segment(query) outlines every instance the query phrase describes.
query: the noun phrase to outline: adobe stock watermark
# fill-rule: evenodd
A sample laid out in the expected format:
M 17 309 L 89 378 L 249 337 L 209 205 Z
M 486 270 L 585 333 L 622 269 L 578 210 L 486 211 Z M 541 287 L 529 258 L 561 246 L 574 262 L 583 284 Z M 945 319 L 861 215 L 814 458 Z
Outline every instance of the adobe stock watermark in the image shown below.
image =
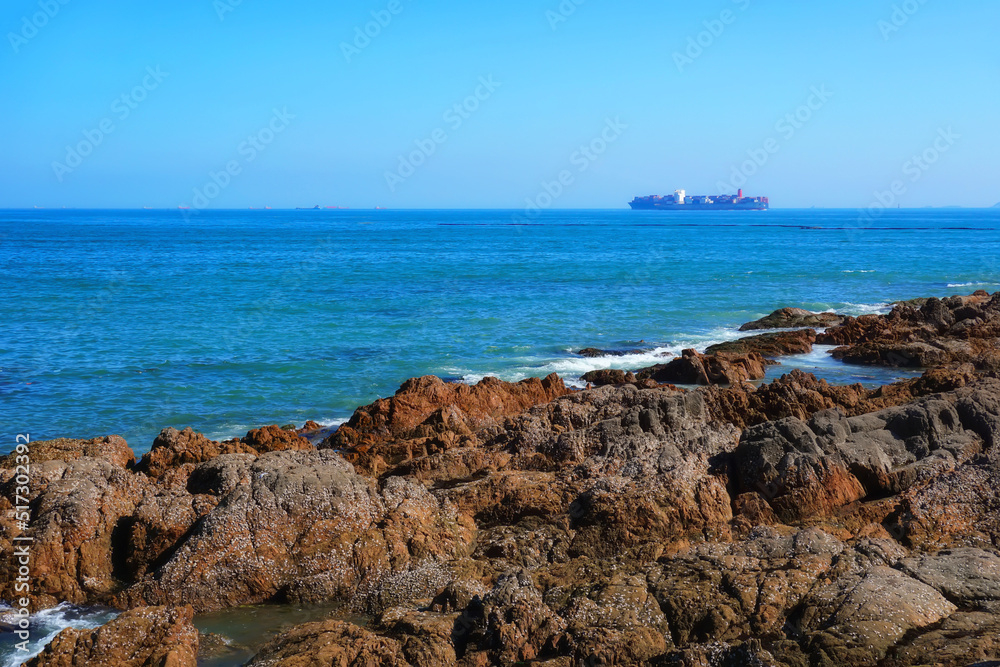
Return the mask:
M 558 29 L 559 25 L 568 21 L 571 16 L 575 14 L 578 8 L 586 2 L 586 0 L 562 0 L 554 11 L 551 9 L 546 11 L 545 16 L 553 32 Z
M 385 171 L 384 176 L 389 190 L 393 192 L 410 177 L 437 151 L 439 146 L 447 142 L 449 138 L 448 130 L 440 127 L 433 130 L 427 138 L 414 140 L 415 148 L 407 154 L 398 156 L 398 165 L 394 171 Z M 495 81 L 492 74 L 479 78 L 479 83 L 472 94 L 448 108 L 442 115 L 442 119 L 448 126 L 451 132 L 455 132 L 480 109 L 482 103 L 490 99 L 502 83 Z
M 629 126 L 621 121 L 620 117 L 606 119 L 604 126 L 597 136 L 586 144 L 582 145 L 569 156 L 569 164 L 576 169 L 562 169 L 551 182 L 544 180 L 540 183 L 541 189 L 535 196 L 526 198 L 526 205 L 523 213 L 513 217 L 512 221 L 521 223 L 538 217 L 542 211 L 548 209 L 576 182 L 577 174 L 583 174 L 607 151 L 611 144 L 615 143 Z
M 13 623 L 13 632 L 20 641 L 15 643 L 18 652 L 27 654 L 29 650 L 28 646 L 31 637 L 30 626 L 31 558 L 30 547 L 35 538 L 22 534 L 29 529 L 30 515 L 30 453 L 29 448 L 30 434 L 18 434 L 15 440 L 16 446 L 13 453 L 15 465 L 14 474 L 14 508 L 8 512 L 15 523 L 20 534 L 12 538 L 11 566 L 13 570 L 14 592 L 15 596 L 11 603 L 15 610 L 14 614 L 17 620 Z
M 119 122 L 125 121 L 169 75 L 157 65 L 155 69 L 151 66 L 146 68 L 146 74 L 139 85 L 115 98 L 110 107 L 111 114 L 100 120 L 94 128 L 82 131 L 83 139 L 75 144 L 66 146 L 66 154 L 62 162 L 54 161 L 51 166 L 58 181 L 62 182 L 67 174 L 71 173 L 80 166 L 87 157 L 93 153 L 116 128 L 115 119 Z
M 384 9 L 371 11 L 372 20 L 355 27 L 353 40 L 349 42 L 340 42 L 340 48 L 347 62 L 351 62 L 353 58 L 359 55 L 372 44 L 373 40 L 379 37 L 386 28 L 393 22 L 394 18 L 404 11 L 405 6 L 402 0 L 390 0 Z
M 729 26 L 736 22 L 739 14 L 731 9 L 724 9 L 717 18 L 703 21 L 704 30 L 688 38 L 686 47 L 683 51 L 674 51 L 673 59 L 679 73 L 683 73 L 686 67 L 690 66 L 699 58 L 717 41 Z M 731 0 L 737 6 L 740 12 L 744 12 L 751 6 L 751 0 Z
M 219 171 L 210 171 L 204 184 L 194 188 L 191 203 L 181 207 L 187 217 L 192 209 L 196 212 L 206 208 L 230 186 L 234 178 L 242 173 L 245 166 L 251 163 L 274 142 L 277 136 L 286 130 L 290 123 L 296 116 L 288 112 L 287 106 L 280 110 L 273 108 L 271 119 L 257 131 L 251 134 L 236 147 L 237 158 L 229 160 Z
M 19 32 L 8 32 L 8 40 L 15 54 L 19 53 L 21 48 L 38 35 L 40 30 L 44 28 L 60 11 L 62 7 L 68 4 L 71 0 L 39 0 L 38 4 L 39 10 L 30 15 L 22 16 Z
M 904 2 L 892 6 L 893 10 L 888 20 L 882 18 L 878 21 L 877 26 L 881 33 L 884 41 L 888 42 L 893 34 L 900 31 L 920 10 L 929 0 L 904 0 Z
M 898 179 L 893 181 L 886 190 L 877 190 L 873 193 L 874 199 L 858 218 L 859 226 L 864 227 L 883 215 L 887 209 L 900 205 L 900 198 L 908 192 L 910 184 L 918 183 L 924 176 L 961 138 L 950 126 L 946 128 L 939 128 L 935 139 L 926 149 L 905 161 L 901 167 L 902 174 L 908 180 Z
M 225 20 L 227 14 L 231 13 L 236 10 L 236 8 L 242 4 L 243 0 L 214 0 L 213 5 L 220 22 Z
M 772 137 L 765 140 L 761 146 L 747 151 L 748 159 L 738 165 L 734 165 L 728 182 L 720 181 L 716 184 L 719 193 L 732 193 L 743 187 L 751 177 L 767 164 L 771 157 L 779 152 L 783 142 L 790 141 L 834 95 L 824 84 L 819 86 L 811 86 L 809 95 L 803 104 L 781 118 L 773 125 L 780 138 Z

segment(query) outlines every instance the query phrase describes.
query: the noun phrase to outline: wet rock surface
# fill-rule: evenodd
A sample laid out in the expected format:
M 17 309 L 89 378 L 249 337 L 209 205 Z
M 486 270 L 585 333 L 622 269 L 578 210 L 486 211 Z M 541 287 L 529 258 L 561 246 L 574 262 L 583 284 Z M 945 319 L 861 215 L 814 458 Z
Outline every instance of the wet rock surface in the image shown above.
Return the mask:
M 409 380 L 391 397 L 358 409 L 349 421 L 322 443 L 321 447 L 337 449 L 362 473 L 378 475 L 417 456 L 445 451 L 456 446 L 473 442 L 472 434 L 477 430 L 500 423 L 503 419 L 520 413 L 534 405 L 545 403 L 570 392 L 559 377 L 553 374 L 543 379 L 532 378 L 516 383 L 509 383 L 493 378 L 486 378 L 473 386 L 457 383 L 447 383 L 437 377 L 429 376 Z
M 31 441 L 31 462 L 35 464 L 56 460 L 67 462 L 85 458 L 100 458 L 118 467 L 129 468 L 135 463 L 135 455 L 124 439 L 119 436 L 114 435 L 86 440 L 63 438 L 47 441 Z M 0 456 L 0 469 L 13 469 L 17 464 L 15 453 L 7 456 Z
M 692 349 L 687 349 L 678 357 L 665 364 L 659 364 L 634 372 L 638 380 L 652 380 L 660 384 L 711 385 L 738 385 L 751 380 L 764 379 L 766 367 L 775 363 L 766 359 L 758 352 L 720 352 L 704 355 Z
M 776 357 L 797 354 L 803 354 L 811 352 L 817 337 L 816 331 L 812 329 L 803 329 L 794 331 L 761 334 L 711 346 L 706 349 L 706 354 L 720 354 L 747 355 L 755 353 L 767 357 Z
M 625 356 L 635 354 L 641 354 L 650 350 L 648 349 L 629 349 L 625 350 L 617 349 L 612 349 L 584 348 L 576 352 L 577 355 L 588 358 L 593 358 L 609 356 Z
M 342 602 L 370 619 L 364 627 L 339 617 L 300 625 L 274 638 L 258 654 L 252 665 L 600 665 L 965 665 L 997 659 L 1000 600 L 1000 383 L 976 358 L 956 357 L 916 378 L 874 389 L 833 386 L 797 370 L 758 388 L 744 381 L 764 368 L 764 345 L 811 345 L 815 332 L 803 330 L 751 339 L 707 355 L 688 353 L 646 373 L 600 373 L 589 390 L 571 392 L 555 377 L 512 384 L 489 379 L 469 388 L 423 377 L 406 383 L 395 396 L 359 409 L 346 430 L 315 449 L 291 430 L 267 427 L 226 443 L 215 443 L 192 431 L 165 431 L 149 456 L 134 466 L 125 445 L 113 439 L 41 446 L 32 478 L 31 519 L 24 533 L 7 515 L 17 489 L 10 465 L 0 471 L 0 547 L 8 549 L 17 535 L 35 537 L 36 604 L 110 602 L 129 611 L 99 631 L 65 631 L 34 664 L 192 664 L 190 612 L 264 602 Z M 884 331 L 940 331 L 941 339 L 916 338 L 934 347 L 969 340 L 991 345 L 993 296 L 905 305 L 887 320 L 848 319 L 827 332 L 848 346 L 886 340 Z M 686 391 L 657 383 L 670 375 L 708 386 Z M 105 646 L 122 652 L 121 663 L 101 663 Z M 9 574 L 0 575 L 6 598 L 14 582 Z
M 266 645 L 250 663 L 247 667 L 304 667 L 308 665 L 332 665 L 336 666 L 375 665 L 387 667 L 409 665 L 403 656 L 399 643 L 395 640 L 379 636 L 349 623 L 333 620 L 300 625 Z
M 630 371 L 609 369 L 607 370 L 598 370 L 585 373 L 581 378 L 584 382 L 590 383 L 596 386 L 629 384 L 638 382 L 636 375 Z
M 846 317 L 832 313 L 814 313 L 810 311 L 798 308 L 782 308 L 758 320 L 744 324 L 740 327 L 740 331 L 749 331 L 771 329 L 822 328 L 839 325 Z
M 82 665 L 97 667 L 196 667 L 199 642 L 198 632 L 192 624 L 193 613 L 190 607 L 175 608 L 165 607 L 146 607 L 125 612 L 104 626 L 94 630 L 65 629 L 40 654 L 26 663 L 26 667 L 75 667 Z
M 971 363 L 979 370 L 1000 371 L 1000 354 L 997 343 L 1000 338 L 1000 293 L 991 296 L 983 290 L 968 296 L 956 296 L 944 299 L 930 298 L 918 304 L 900 302 L 888 315 L 868 315 L 856 318 L 847 317 L 841 325 L 829 329 L 818 337 L 818 342 L 840 346 L 833 353 L 835 357 L 849 363 L 906 367 L 931 367 L 951 363 Z

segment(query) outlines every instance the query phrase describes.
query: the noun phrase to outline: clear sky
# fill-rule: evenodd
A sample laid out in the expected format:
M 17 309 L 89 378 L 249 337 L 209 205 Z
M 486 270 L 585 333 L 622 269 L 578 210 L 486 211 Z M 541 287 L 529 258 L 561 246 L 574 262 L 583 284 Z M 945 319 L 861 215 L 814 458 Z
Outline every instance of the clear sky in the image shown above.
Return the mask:
M 7 0 L 0 11 L 0 116 L 5 120 L 0 165 L 0 207 L 173 207 L 192 204 L 217 208 L 323 206 L 414 208 L 523 208 L 530 199 L 554 208 L 623 207 L 634 195 L 672 192 L 715 193 L 746 178 L 745 194 L 768 195 L 775 207 L 864 207 L 899 182 L 902 206 L 991 206 L 1000 200 L 996 155 L 1000 155 L 1000 2 L 985 0 L 700 1 L 514 0 L 464 3 L 429 0 L 286 1 L 176 0 L 168 3 L 65 0 Z

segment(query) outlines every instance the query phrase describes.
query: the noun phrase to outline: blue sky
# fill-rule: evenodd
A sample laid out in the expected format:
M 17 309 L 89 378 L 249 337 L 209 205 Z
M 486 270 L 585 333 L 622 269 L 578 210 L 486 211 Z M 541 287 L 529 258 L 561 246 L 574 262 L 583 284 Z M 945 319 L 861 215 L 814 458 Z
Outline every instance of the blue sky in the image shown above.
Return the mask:
M 425 0 L 306 1 L 207 0 L 154 3 L 8 0 L 0 12 L 1 115 L 7 122 L 0 167 L 0 207 L 172 207 L 194 204 L 217 208 L 323 206 L 414 208 L 522 208 L 531 200 L 556 208 L 622 208 L 633 195 L 671 192 L 712 193 L 744 181 L 745 193 L 769 195 L 774 206 L 866 207 L 899 182 L 902 206 L 990 206 L 1000 201 L 995 156 L 999 154 L 1000 4 L 992 0 L 843 0 L 833 3 L 720 0 L 698 2 L 514 0 L 464 4 Z M 373 38 L 356 38 L 367 27 Z

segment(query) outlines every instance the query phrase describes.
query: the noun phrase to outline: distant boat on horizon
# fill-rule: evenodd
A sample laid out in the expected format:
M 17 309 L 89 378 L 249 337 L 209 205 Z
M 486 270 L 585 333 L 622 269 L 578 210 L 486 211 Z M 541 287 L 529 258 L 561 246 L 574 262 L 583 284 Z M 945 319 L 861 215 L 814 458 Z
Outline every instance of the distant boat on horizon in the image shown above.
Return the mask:
M 722 210 L 731 211 L 735 210 L 750 211 L 764 211 L 769 209 L 769 197 L 744 197 L 741 188 L 736 195 L 698 196 L 687 196 L 686 190 L 677 190 L 673 195 L 661 196 L 654 195 L 643 197 L 635 197 L 629 204 L 633 210 L 661 210 L 684 211 Z

